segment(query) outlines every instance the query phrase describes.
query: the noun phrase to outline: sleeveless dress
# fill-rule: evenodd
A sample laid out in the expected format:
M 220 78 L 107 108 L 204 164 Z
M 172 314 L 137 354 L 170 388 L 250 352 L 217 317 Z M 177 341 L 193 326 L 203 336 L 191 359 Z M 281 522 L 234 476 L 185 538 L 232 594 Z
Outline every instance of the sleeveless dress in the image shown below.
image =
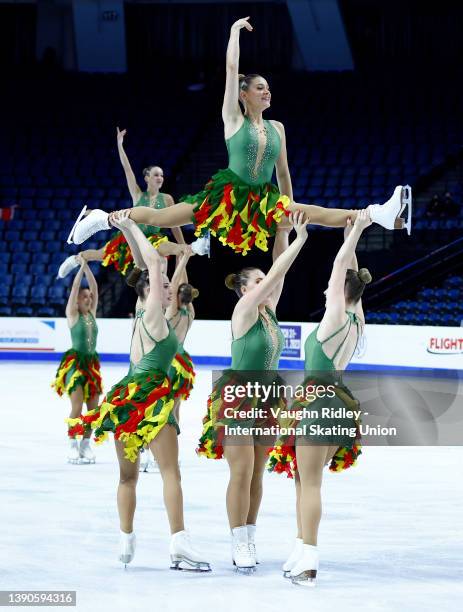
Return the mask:
M 92 313 L 85 316 L 79 313 L 79 318 L 70 330 L 72 342 L 72 348 L 65 352 L 58 367 L 55 378 L 51 386 L 61 397 L 64 393 L 69 396 L 80 386 L 82 387 L 84 402 L 102 393 L 102 383 L 99 358 L 96 348 L 98 329 L 96 321 Z M 79 424 L 78 419 L 73 419 L 73 424 L 69 423 L 68 432 L 69 437 L 74 438 L 78 435 L 83 435 L 85 431 Z
M 272 416 L 270 408 L 281 410 L 285 404 L 284 400 L 270 397 L 266 402 L 252 395 L 228 401 L 224 394 L 225 386 L 258 382 L 266 385 L 276 380 L 279 359 L 284 346 L 284 338 L 275 315 L 271 309 L 266 307 L 268 322 L 260 312 L 257 320 L 249 330 L 241 337 L 232 341 L 231 349 L 232 357 L 231 369 L 225 371 L 216 382 L 208 399 L 207 413 L 203 419 L 203 429 L 196 454 L 219 460 L 223 457 L 223 441 L 225 434 L 225 425 L 231 427 L 238 425 L 245 427 L 271 427 L 277 425 L 277 420 Z M 226 409 L 241 410 L 263 410 L 263 416 L 258 418 L 233 418 L 225 414 Z
M 116 439 L 125 442 L 125 457 L 135 463 L 140 449 L 151 442 L 166 424 L 174 426 L 179 433 L 178 426 L 172 412 L 174 400 L 170 381 L 166 373 L 177 350 L 178 343 L 175 333 L 168 324 L 169 334 L 162 340 L 156 343 L 146 328 L 143 319 L 144 309 L 136 312 L 132 341 L 137 326 L 141 325 L 147 335 L 155 344 L 151 351 L 145 354 L 140 328 L 139 331 L 143 356 L 137 364 L 131 363 L 128 374 L 120 381 L 113 386 L 98 408 L 81 417 L 83 424 L 91 426 L 95 433 L 95 442 L 100 443 L 107 439 L 109 431 L 113 433 Z
M 242 126 L 231 138 L 226 140 L 229 162 L 228 168 L 221 170 L 214 174 L 202 191 L 194 195 L 183 196 L 180 200 L 195 205 L 192 221 L 195 225 L 197 237 L 207 230 L 219 239 L 222 244 L 230 246 L 236 252 L 245 255 L 254 245 L 263 251 L 268 251 L 267 238 L 275 235 L 278 223 L 284 215 L 288 215 L 289 197 L 280 194 L 277 187 L 271 182 L 274 169 L 281 150 L 280 135 L 270 121 L 264 120 L 267 139 L 262 158 L 258 161 L 258 132 L 246 115 Z
M 175 398 L 180 398 L 182 401 L 188 399 L 190 393 L 194 387 L 195 377 L 194 365 L 188 352 L 184 349 L 183 342 L 179 342 L 178 348 L 168 372 Z M 187 308 L 179 308 L 176 316 L 183 317 L 190 316 L 189 312 Z M 174 322 L 173 328 L 175 332 L 178 321 L 176 325 Z
M 107 266 L 113 265 L 116 270 L 125 276 L 130 265 L 133 264 L 133 257 L 129 246 L 122 232 L 117 230 L 112 236 L 110 240 L 105 244 L 102 265 Z M 138 225 L 151 244 L 156 248 L 163 242 L 167 242 L 168 238 L 162 232 L 160 228 L 142 224 Z M 142 206 L 161 209 L 166 207 L 165 194 L 159 193 L 156 198 L 154 205 L 150 205 L 150 198 L 148 192 L 143 192 L 138 202 L 134 205 L 135 207 Z
M 307 338 L 305 344 L 305 374 L 304 387 L 322 384 L 326 386 L 330 384 L 334 385 L 335 394 L 333 398 L 316 398 L 312 400 L 301 399 L 294 401 L 291 410 L 308 410 L 316 415 L 310 417 L 306 416 L 299 420 L 291 419 L 281 426 L 300 427 L 305 426 L 308 433 L 310 425 L 318 425 L 329 428 L 335 426 L 352 429 L 355 433 L 355 438 L 348 435 L 324 435 L 323 437 L 307 434 L 303 438 L 291 436 L 281 436 L 269 453 L 268 471 L 280 473 L 286 473 L 288 477 L 292 478 L 297 468 L 295 445 L 309 441 L 329 446 L 339 445 L 331 461 L 329 470 L 338 472 L 348 468 L 355 464 L 358 457 L 361 453 L 359 423 L 353 418 L 330 418 L 322 417 L 321 408 L 335 409 L 343 407 L 347 410 L 358 410 L 359 404 L 350 391 L 342 382 L 334 364 L 336 357 L 348 339 L 352 325 L 356 325 L 358 343 L 360 322 L 355 313 L 345 311 L 348 317 L 344 325 L 338 329 L 322 342 L 317 339 L 318 325 Z M 342 333 L 346 332 L 332 358 L 328 358 L 323 349 L 324 343 Z

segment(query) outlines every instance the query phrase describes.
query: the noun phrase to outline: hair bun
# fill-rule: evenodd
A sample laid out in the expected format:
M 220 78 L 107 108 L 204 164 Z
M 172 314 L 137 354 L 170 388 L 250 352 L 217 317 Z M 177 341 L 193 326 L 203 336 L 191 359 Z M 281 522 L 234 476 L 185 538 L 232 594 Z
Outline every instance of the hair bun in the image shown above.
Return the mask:
M 192 300 L 196 299 L 199 295 L 199 290 L 195 288 L 192 288 Z
M 227 288 L 234 291 L 235 290 L 236 280 L 236 276 L 238 276 L 234 273 L 230 273 L 232 274 L 227 275 L 225 279 L 225 284 Z
M 126 284 L 131 287 L 134 288 L 138 281 L 142 273 L 142 270 L 136 266 L 134 266 L 134 267 L 130 273 L 126 276 Z
M 240 81 L 246 78 L 246 75 L 242 74 L 238 74 L 238 78 Z
M 358 271 L 358 276 L 359 278 L 365 285 L 370 283 L 372 281 L 372 277 L 368 269 L 364 268 L 363 268 Z

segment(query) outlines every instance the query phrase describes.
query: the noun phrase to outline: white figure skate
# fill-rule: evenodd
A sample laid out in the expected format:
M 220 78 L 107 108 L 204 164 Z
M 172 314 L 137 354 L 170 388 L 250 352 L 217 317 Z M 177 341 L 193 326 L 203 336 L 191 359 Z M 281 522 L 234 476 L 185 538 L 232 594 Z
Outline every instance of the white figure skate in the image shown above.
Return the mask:
M 67 244 L 81 244 L 97 232 L 100 231 L 111 229 L 111 226 L 108 220 L 109 214 L 99 209 L 95 209 L 85 216 L 88 207 L 84 206 L 75 223 L 71 231 L 67 240 Z
M 247 526 L 243 526 L 232 529 L 232 560 L 237 572 L 248 575 L 252 574 L 256 569 L 256 562 L 255 549 L 249 545 Z
M 70 439 L 69 442 L 69 446 L 68 459 L 67 457 L 68 463 L 74 464 L 78 464 L 80 456 L 79 452 L 79 448 L 77 439 Z
M 283 576 L 286 578 L 290 578 L 290 573 L 293 568 L 302 556 L 303 550 L 303 542 L 302 538 L 296 538 L 294 546 L 292 551 L 290 555 L 282 567 L 283 571 Z
M 191 542 L 189 533 L 185 530 L 172 534 L 170 545 L 170 556 L 172 564 L 170 569 L 179 570 L 185 570 L 201 572 L 207 572 L 211 571 L 210 563 L 205 560 L 204 555 L 194 548 Z
M 76 255 L 72 255 L 67 257 L 60 266 L 57 274 L 57 278 L 64 278 L 74 269 L 79 266 L 79 264 L 76 259 Z
M 90 440 L 87 438 L 83 438 L 80 443 L 79 454 L 79 462 L 83 464 L 95 464 L 95 455 L 90 445 Z
M 120 552 L 119 559 L 125 566 L 133 560 L 135 552 L 136 546 L 136 537 L 134 532 L 131 532 L 130 534 L 120 531 Z
M 318 548 L 315 546 L 303 544 L 303 550 L 302 555 L 291 571 L 290 576 L 293 584 L 308 587 L 314 587 L 316 584 L 316 580 L 319 562 Z

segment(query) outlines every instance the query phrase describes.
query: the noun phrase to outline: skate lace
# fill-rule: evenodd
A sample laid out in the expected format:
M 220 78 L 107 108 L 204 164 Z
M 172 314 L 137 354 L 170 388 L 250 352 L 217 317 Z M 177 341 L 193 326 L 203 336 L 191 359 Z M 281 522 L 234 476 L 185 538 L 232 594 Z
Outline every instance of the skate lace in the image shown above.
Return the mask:
M 239 555 L 241 555 L 252 556 L 252 552 L 251 545 L 247 543 L 237 543 L 235 546 L 235 552 Z

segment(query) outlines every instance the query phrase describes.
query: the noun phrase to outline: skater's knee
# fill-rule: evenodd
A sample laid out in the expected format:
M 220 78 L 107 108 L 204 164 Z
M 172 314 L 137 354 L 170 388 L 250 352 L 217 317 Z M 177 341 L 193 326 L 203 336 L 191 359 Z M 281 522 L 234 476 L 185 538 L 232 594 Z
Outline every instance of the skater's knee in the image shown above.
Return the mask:
M 230 466 L 230 472 L 231 480 L 241 484 L 251 485 L 253 474 L 252 466 L 244 464 L 234 464 Z
M 135 488 L 137 484 L 138 478 L 138 472 L 134 473 L 129 473 L 122 471 L 120 471 L 120 476 L 119 480 L 120 484 L 126 486 Z

